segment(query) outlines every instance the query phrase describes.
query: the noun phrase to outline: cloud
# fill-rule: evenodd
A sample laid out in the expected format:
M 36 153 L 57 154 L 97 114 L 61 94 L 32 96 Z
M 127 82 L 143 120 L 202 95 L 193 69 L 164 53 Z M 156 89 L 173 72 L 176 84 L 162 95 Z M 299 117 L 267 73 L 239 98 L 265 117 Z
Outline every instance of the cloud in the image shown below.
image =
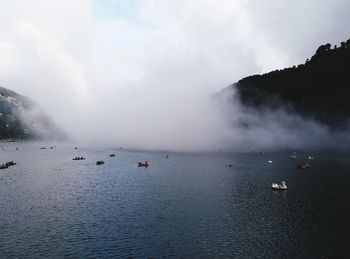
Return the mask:
M 218 2 L 210 0 L 157 1 L 153 0 L 116 1 L 54 1 L 35 0 L 27 1 L 0 1 L 0 80 L 1 84 L 35 100 L 75 139 L 82 141 L 90 141 L 153 149 L 198 150 L 219 149 L 227 144 L 234 133 L 228 126 L 223 107 L 212 101 L 212 94 L 245 76 L 283 67 L 307 59 L 324 39 L 345 40 L 347 31 L 344 25 L 350 19 L 344 10 L 348 10 L 349 5 L 345 1 L 335 4 L 325 0 L 319 1 L 316 5 L 310 1 L 289 1 L 281 3 L 276 0 L 263 1 L 258 3 L 248 0 L 225 0 Z

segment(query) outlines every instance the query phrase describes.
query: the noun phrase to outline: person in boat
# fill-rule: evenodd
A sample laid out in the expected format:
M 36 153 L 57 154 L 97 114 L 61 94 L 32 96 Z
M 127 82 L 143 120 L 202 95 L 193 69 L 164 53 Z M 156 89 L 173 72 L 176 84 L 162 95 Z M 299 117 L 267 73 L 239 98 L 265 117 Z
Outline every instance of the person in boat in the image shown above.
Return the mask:
M 141 167 L 148 167 L 148 161 L 145 160 L 144 163 L 140 162 L 138 162 L 138 166 Z

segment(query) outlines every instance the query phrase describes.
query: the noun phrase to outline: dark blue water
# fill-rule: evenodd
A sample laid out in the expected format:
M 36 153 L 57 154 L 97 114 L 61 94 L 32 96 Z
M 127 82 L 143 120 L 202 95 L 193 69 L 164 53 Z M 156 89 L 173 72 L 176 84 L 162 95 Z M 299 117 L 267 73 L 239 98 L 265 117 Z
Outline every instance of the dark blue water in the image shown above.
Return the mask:
M 204 154 L 170 153 L 168 159 L 160 152 L 134 152 L 125 150 L 102 148 L 80 148 L 76 150 L 69 146 L 58 145 L 55 149 L 39 150 L 40 144 L 32 143 L 3 144 L 5 151 L 0 151 L 0 161 L 16 160 L 17 165 L 0 171 L 0 257 L 112 257 L 186 257 L 285 258 L 297 258 L 350 257 L 350 180 L 350 158 L 317 154 L 310 170 L 296 170 L 295 166 L 299 161 L 291 160 L 288 153 L 262 154 L 241 154 L 219 153 Z M 289 190 L 281 192 L 271 190 L 271 182 L 286 180 Z M 147 168 L 137 168 L 137 161 L 148 160 L 151 166 Z M 71 161 L 76 154 L 88 157 L 83 161 Z M 94 165 L 97 160 L 104 160 L 105 164 L 101 166 Z M 274 160 L 272 165 L 266 164 L 269 159 Z M 107 157 L 111 153 L 116 153 L 116 157 Z M 227 167 L 230 162 L 234 167 Z

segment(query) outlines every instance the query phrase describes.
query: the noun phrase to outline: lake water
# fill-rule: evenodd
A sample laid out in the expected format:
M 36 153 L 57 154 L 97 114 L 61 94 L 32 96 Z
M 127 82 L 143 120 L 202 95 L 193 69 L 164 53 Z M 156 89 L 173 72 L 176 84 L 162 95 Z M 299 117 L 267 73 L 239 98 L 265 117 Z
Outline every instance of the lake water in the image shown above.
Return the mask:
M 291 160 L 290 154 L 281 152 L 267 154 L 249 153 L 245 154 L 223 153 L 168 153 L 170 158 L 165 158 L 165 152 L 140 152 L 108 148 L 80 147 L 77 151 L 72 146 L 56 144 L 57 148 L 40 150 L 41 143 L 2 143 L 4 150 L 0 150 L 0 162 L 15 160 L 18 164 L 0 172 L 0 257 L 148 257 L 201 258 L 205 257 L 266 258 L 299 258 L 350 257 L 350 156 L 336 156 L 316 154 L 312 169 L 298 170 L 294 167 L 303 159 Z M 286 180 L 288 191 L 271 191 L 272 182 Z M 137 161 L 149 160 L 149 168 L 137 168 Z M 80 155 L 88 158 L 82 161 L 72 161 L 72 157 Z M 95 165 L 97 160 L 104 160 L 106 164 L 99 166 Z M 114 152 L 117 157 L 108 157 Z M 309 154 L 298 154 L 304 158 Z M 271 158 L 273 164 L 266 163 Z

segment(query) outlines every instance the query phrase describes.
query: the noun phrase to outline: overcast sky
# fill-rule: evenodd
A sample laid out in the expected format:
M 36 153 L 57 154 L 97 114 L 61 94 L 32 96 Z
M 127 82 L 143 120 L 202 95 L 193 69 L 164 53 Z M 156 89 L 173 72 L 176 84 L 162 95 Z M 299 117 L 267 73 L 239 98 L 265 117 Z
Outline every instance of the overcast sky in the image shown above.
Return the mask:
M 152 139 L 151 147 L 169 147 L 189 143 L 196 145 L 218 130 L 212 125 L 221 124 L 217 114 L 203 98 L 246 76 L 302 63 L 313 54 L 318 46 L 328 42 L 336 45 L 350 37 L 348 26 L 350 22 L 350 0 L 295 0 L 291 1 L 271 0 L 219 0 L 62 0 L 58 1 L 38 0 L 0 0 L 0 85 L 14 90 L 35 100 L 65 129 L 75 137 L 96 138 L 100 135 L 109 136 L 117 142 L 142 146 L 144 139 Z M 173 136 L 175 140 L 169 140 L 169 136 Z

